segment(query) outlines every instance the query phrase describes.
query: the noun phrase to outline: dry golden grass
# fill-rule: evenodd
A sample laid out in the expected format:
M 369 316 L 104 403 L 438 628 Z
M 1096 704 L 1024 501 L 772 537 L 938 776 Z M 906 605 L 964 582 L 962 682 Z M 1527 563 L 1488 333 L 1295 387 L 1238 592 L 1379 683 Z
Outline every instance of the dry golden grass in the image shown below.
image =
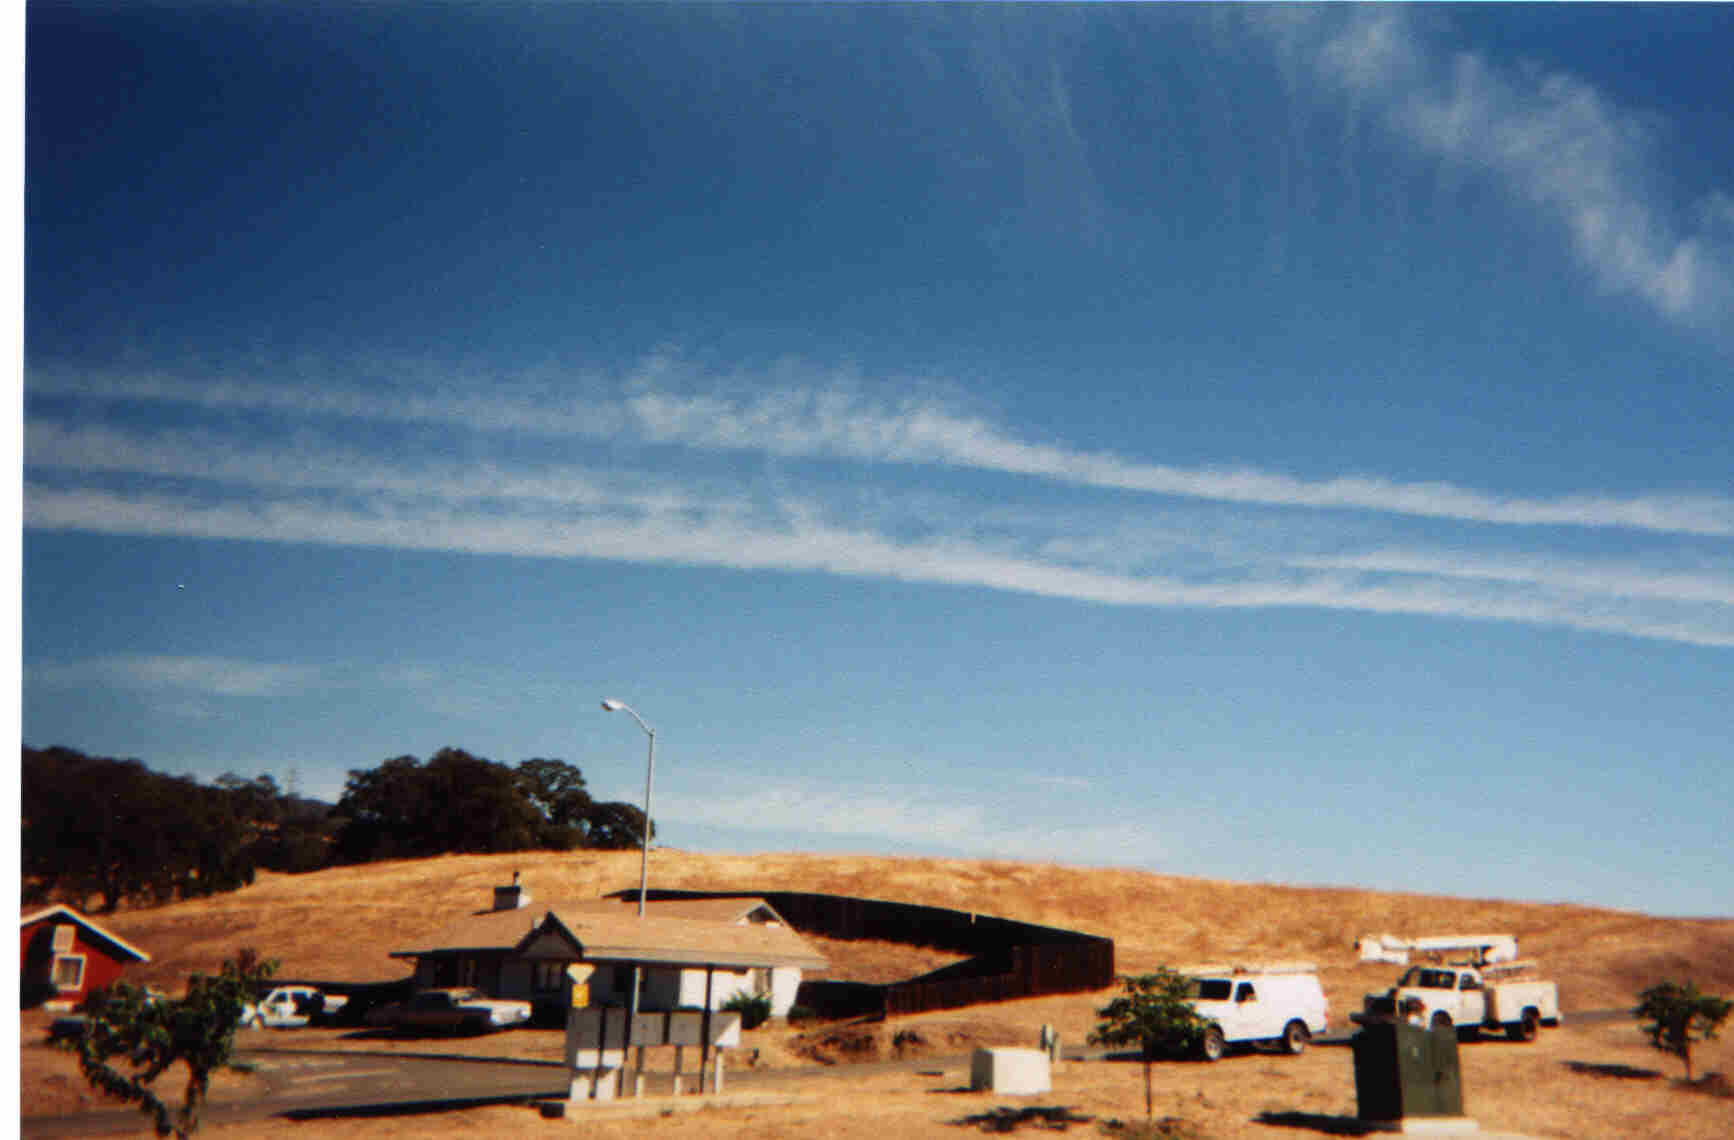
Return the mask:
M 1465 899 L 1371 891 L 1243 884 L 1137 871 L 998 861 L 781 854 L 705 855 L 663 849 L 652 854 L 651 882 L 667 888 L 816 891 L 954 907 L 1113 937 L 1119 971 L 1138 972 L 1162 964 L 1236 956 L 1315 960 L 1336 1008 L 1346 1013 L 1366 988 L 1390 982 L 1389 966 L 1360 967 L 1351 944 L 1365 933 L 1508 932 L 1559 981 L 1567 1009 L 1624 1007 L 1642 987 L 1664 976 L 1689 977 L 1718 992 L 1734 989 L 1734 919 L 1668 919 L 1581 906 Z M 177 989 L 191 970 L 211 970 L 244 945 L 281 960 L 283 975 L 358 981 L 402 978 L 409 970 L 388 954 L 491 902 L 491 889 L 520 869 L 533 900 L 596 895 L 637 884 L 638 853 L 538 853 L 457 856 L 332 869 L 304 875 L 265 874 L 243 891 L 159 908 L 127 910 L 103 918 L 117 933 L 151 952 L 154 960 L 131 976 Z M 877 980 L 888 961 L 907 976 L 952 960 L 952 956 L 824 943 L 839 961 L 831 976 Z
M 807 855 L 712 856 L 665 850 L 652 853 L 651 883 L 670 888 L 817 891 L 961 908 L 1113 937 L 1120 972 L 1222 957 L 1310 959 L 1318 964 L 1339 1025 L 1366 990 L 1389 985 L 1396 968 L 1356 963 L 1352 940 L 1365 933 L 1510 932 L 1559 984 L 1566 1010 L 1628 1007 L 1640 988 L 1664 977 L 1692 977 L 1711 992 L 1734 992 L 1734 920 L 1665 919 L 1588 907 L 1232 883 L 1151 873 L 1012 862 Z M 191 970 L 211 970 L 243 945 L 280 959 L 285 976 L 361 981 L 403 977 L 408 969 L 387 954 L 490 902 L 492 888 L 520 870 L 534 900 L 599 894 L 638 882 L 636 852 L 461 856 L 329 870 L 301 876 L 267 875 L 242 892 L 155 909 L 124 910 L 101 921 L 154 956 L 130 977 L 178 990 Z M 1487 1127 L 1578 1140 L 1719 1140 L 1734 1135 L 1734 1101 L 1676 1089 L 1677 1063 L 1648 1048 L 1628 1021 L 1546 1031 L 1535 1046 L 1467 1045 L 1463 1052 L 1469 1109 Z M 993 1098 L 956 1090 L 961 1076 L 878 1075 L 840 1083 L 812 1054 L 839 1054 L 818 1036 L 772 1025 L 748 1036 L 761 1065 L 809 1070 L 801 1104 L 586 1122 L 586 1135 L 732 1138 L 956 1136 L 971 1132 L 955 1122 L 993 1109 Z M 1201 1124 L 1203 1137 L 1321 1136 L 1320 1122 L 1355 1112 L 1349 1051 L 1319 1048 L 1300 1058 L 1242 1057 L 1218 1066 L 1158 1065 L 1158 1112 Z M 909 1029 L 920 1037 L 913 1056 L 954 1054 L 978 1044 L 1033 1044 L 1039 1025 L 1054 1024 L 1069 1045 L 1084 1041 L 1107 992 L 1023 1001 L 905 1018 L 863 1032 L 854 1055 L 893 1056 L 892 1034 Z M 573 1122 L 543 1121 L 529 1110 L 501 1108 L 425 1117 L 287 1125 L 283 1121 L 214 1131 L 222 1136 L 384 1137 L 571 1133 Z M 1100 1118 L 1141 1118 L 1142 1084 L 1136 1065 L 1065 1065 L 1050 1102 Z M 898 947 L 824 942 L 834 976 L 885 981 L 942 965 L 953 956 Z M 25 1113 L 75 1110 L 83 1089 L 66 1057 L 35 1048 L 27 1030 L 21 1086 Z M 464 1042 L 479 1055 L 558 1057 L 558 1033 L 521 1031 Z M 379 1038 L 356 1043 L 335 1030 L 272 1036 L 272 1045 L 380 1049 Z M 1718 1042 L 1700 1050 L 1699 1071 L 1734 1068 L 1729 1046 Z M 385 1046 L 414 1052 L 415 1042 Z

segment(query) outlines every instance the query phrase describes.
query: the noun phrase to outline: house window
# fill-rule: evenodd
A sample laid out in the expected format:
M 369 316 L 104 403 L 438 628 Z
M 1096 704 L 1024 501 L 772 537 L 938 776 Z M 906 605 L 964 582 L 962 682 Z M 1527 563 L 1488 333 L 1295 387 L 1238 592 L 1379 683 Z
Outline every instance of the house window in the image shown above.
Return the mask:
M 74 926 L 66 924 L 58 924 L 52 928 L 52 951 L 57 954 L 64 954 L 73 951 L 76 930 Z
M 762 996 L 771 993 L 771 985 L 770 970 L 765 968 L 755 968 L 750 973 L 750 982 L 751 992 L 755 995 Z
M 52 981 L 57 990 L 78 990 L 82 987 L 85 958 L 81 955 L 60 955 L 55 957 L 52 969 Z
M 559 961 L 537 961 L 534 966 L 534 989 L 539 992 L 554 992 L 560 990 L 564 979 L 564 963 Z

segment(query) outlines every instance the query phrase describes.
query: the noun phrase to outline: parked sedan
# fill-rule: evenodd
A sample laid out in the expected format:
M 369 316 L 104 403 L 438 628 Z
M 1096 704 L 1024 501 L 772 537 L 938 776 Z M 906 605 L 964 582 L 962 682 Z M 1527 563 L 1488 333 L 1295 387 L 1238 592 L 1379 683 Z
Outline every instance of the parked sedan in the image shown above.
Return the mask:
M 480 1033 L 528 1023 L 532 1012 L 531 1002 L 515 1000 L 490 999 L 473 987 L 423 990 L 405 1002 L 388 1004 L 369 1011 L 366 1017 L 367 1024 L 396 1030 Z

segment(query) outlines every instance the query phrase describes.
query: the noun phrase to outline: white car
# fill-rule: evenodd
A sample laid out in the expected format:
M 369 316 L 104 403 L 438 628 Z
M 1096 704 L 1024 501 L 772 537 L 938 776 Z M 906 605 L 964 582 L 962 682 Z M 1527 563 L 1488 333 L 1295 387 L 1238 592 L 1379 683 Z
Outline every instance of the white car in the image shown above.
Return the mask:
M 348 1001 L 344 995 L 328 995 L 311 986 L 279 986 L 270 991 L 260 1002 L 244 1004 L 239 1021 L 240 1026 L 250 1028 L 300 1028 L 333 1016 Z
M 1316 973 L 1309 969 L 1263 970 L 1233 968 L 1220 971 L 1189 972 L 1191 1005 L 1206 1022 L 1200 1052 L 1205 1060 L 1218 1061 L 1229 1045 L 1247 1043 L 1274 1046 L 1292 1055 L 1303 1052 L 1311 1038 L 1329 1030 L 1329 1007 Z

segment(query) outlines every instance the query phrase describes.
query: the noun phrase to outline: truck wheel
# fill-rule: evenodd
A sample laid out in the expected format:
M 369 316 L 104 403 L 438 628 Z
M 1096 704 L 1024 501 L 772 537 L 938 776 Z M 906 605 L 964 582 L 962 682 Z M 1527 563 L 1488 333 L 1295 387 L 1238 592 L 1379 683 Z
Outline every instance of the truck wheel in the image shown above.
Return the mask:
M 1214 1062 L 1220 1059 L 1225 1054 L 1226 1044 L 1222 1030 L 1218 1026 L 1212 1025 L 1205 1028 L 1200 1047 L 1200 1054 L 1203 1060 L 1210 1062 Z
M 1524 1011 L 1521 1019 L 1507 1026 L 1507 1032 L 1510 1039 L 1519 1042 L 1533 1042 L 1538 1035 L 1540 1019 L 1538 1014 L 1533 1008 Z
M 1292 1020 L 1285 1027 L 1281 1042 L 1283 1050 L 1290 1055 L 1298 1055 L 1305 1051 L 1310 1038 L 1309 1032 L 1304 1024 L 1298 1020 Z

